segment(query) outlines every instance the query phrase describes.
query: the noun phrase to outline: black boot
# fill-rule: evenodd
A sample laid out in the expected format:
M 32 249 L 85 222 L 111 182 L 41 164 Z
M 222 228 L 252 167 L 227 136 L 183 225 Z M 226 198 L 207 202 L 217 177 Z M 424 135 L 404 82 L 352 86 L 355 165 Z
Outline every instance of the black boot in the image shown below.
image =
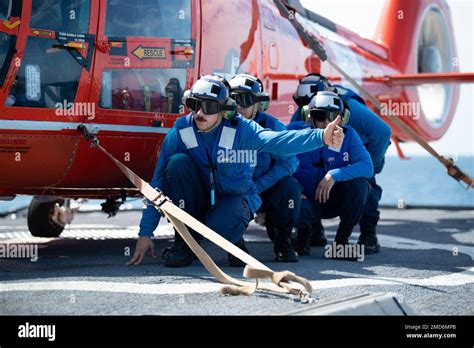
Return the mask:
M 380 247 L 376 234 L 375 228 L 365 229 L 366 228 L 361 228 L 361 233 L 359 237 L 358 244 L 363 245 L 364 245 L 365 254 L 372 254 L 376 253 L 380 251 Z
M 228 258 L 229 266 L 232 267 L 245 267 L 246 265 L 246 263 L 245 263 L 238 258 L 233 255 L 229 253 L 228 254 Z M 243 237 L 239 242 L 235 243 L 235 245 L 245 252 L 248 253 L 250 253 L 249 252 L 245 245 Z
M 349 238 L 352 232 L 352 228 L 341 228 L 339 225 L 338 231 L 337 229 L 335 240 L 332 246 L 333 251 L 329 256 L 329 258 L 337 260 L 352 261 L 357 261 L 361 255 L 358 255 L 356 245 L 349 243 Z M 343 250 L 343 253 L 339 254 L 339 250 Z
M 183 267 L 192 264 L 193 258 L 193 254 L 192 252 L 182 238 L 178 233 L 176 233 L 174 245 L 171 247 L 165 248 L 162 253 L 162 259 L 163 257 L 165 267 Z
M 336 233 L 335 240 L 336 244 L 348 244 L 349 242 L 349 237 L 351 236 L 353 228 L 341 227 L 339 224 L 339 226 Z
M 297 262 L 298 260 L 297 255 L 291 243 L 291 239 L 290 239 L 292 228 L 277 228 L 276 231 L 274 246 L 274 250 L 276 255 L 276 260 L 279 262 Z
M 311 226 L 312 230 L 311 243 L 310 245 L 314 247 L 322 247 L 326 245 L 327 244 L 327 240 L 325 236 L 325 231 L 321 221 L 320 219 L 318 222 L 312 224 Z
M 311 244 L 312 230 L 310 225 L 305 225 L 307 226 L 298 227 L 297 230 L 296 246 L 295 248 L 299 256 L 311 255 L 310 254 L 310 248 Z

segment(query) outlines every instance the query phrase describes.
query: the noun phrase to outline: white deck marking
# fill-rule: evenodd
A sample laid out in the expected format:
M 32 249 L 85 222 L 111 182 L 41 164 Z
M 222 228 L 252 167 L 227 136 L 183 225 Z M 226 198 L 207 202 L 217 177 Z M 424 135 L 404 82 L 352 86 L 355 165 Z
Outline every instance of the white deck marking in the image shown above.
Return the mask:
M 94 291 L 101 292 L 126 293 L 156 295 L 177 294 L 206 293 L 218 291 L 223 285 L 215 283 L 196 283 L 174 284 L 143 284 L 127 282 L 82 281 L 48 281 L 37 282 L 6 282 L 0 283 L 0 292 L 16 291 L 52 291 L 56 290 L 63 291 Z
M 138 227 L 134 228 L 130 227 L 126 228 L 122 228 L 116 225 L 86 224 L 82 224 L 80 225 L 74 225 L 66 227 L 59 239 L 77 239 L 81 240 L 92 239 L 118 239 L 137 238 L 138 234 Z M 32 236 L 24 227 L 18 228 L 18 226 L 5 227 L 1 226 L 0 230 L 16 230 L 9 232 L 0 232 L 0 242 L 17 243 L 46 243 L 57 238 L 41 238 Z M 164 225 L 159 225 L 155 232 L 155 236 L 159 238 L 172 237 L 173 233 L 172 225 L 166 224 Z
M 209 282 L 202 282 L 171 284 L 144 284 L 128 282 L 80 281 L 57 281 L 54 277 L 37 282 L 0 282 L 0 292 L 19 291 L 88 291 L 141 294 L 164 295 L 216 292 L 222 285 L 217 283 Z M 465 285 L 474 283 L 474 266 L 462 272 L 451 273 L 425 278 L 406 278 L 377 276 L 371 277 L 364 277 L 349 273 L 349 277 L 341 279 L 319 280 L 311 280 L 314 290 L 337 288 L 352 286 L 402 285 L 423 286 L 444 286 L 448 287 Z M 467 254 L 474 260 L 474 247 L 465 245 L 447 244 L 442 244 L 380 234 L 379 239 L 383 248 L 390 248 L 408 250 L 445 250 L 451 252 L 455 251 L 459 254 Z M 154 235 L 171 234 L 171 226 L 161 224 Z M 93 235 L 106 234 L 112 235 L 118 231 L 114 229 L 106 229 L 104 230 L 96 230 Z M 121 229 L 120 236 L 130 235 L 136 238 L 136 231 Z M 71 236 L 77 236 L 81 231 L 75 229 Z M 93 225 L 85 226 L 91 231 Z M 335 234 L 329 231 L 328 235 Z M 19 232 L 11 232 L 15 235 Z
M 216 292 L 224 285 L 210 282 L 206 283 L 154 284 L 143 284 L 127 282 L 81 281 L 57 281 L 44 279 L 44 281 L 36 282 L 6 282 L 0 283 L 0 292 L 37 291 L 85 291 L 119 293 L 125 293 L 149 295 L 168 295 Z M 472 275 L 474 271 L 474 267 L 463 272 L 437 276 L 423 279 L 409 278 L 392 278 L 386 277 L 362 278 L 351 278 L 316 281 L 310 281 L 315 290 L 337 288 L 352 286 L 401 285 L 428 286 L 459 286 L 474 283 L 474 278 Z

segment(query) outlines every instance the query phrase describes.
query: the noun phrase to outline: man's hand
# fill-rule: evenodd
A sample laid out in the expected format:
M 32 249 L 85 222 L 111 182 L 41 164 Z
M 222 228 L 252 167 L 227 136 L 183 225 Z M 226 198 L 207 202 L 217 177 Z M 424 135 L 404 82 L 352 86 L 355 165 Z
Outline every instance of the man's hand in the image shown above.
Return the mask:
M 321 203 L 325 203 L 329 200 L 330 192 L 335 183 L 333 178 L 332 177 L 328 172 L 323 179 L 319 183 L 315 193 L 315 200 L 319 201 Z
M 339 125 L 341 121 L 341 117 L 337 115 L 337 118 L 332 122 L 327 125 L 323 132 L 323 140 L 325 144 L 326 145 L 337 148 L 341 146 L 343 139 L 343 132 L 342 128 L 337 125 Z
M 134 255 L 131 260 L 126 264 L 129 265 L 139 265 L 143 260 L 148 250 L 150 250 L 152 255 L 152 257 L 156 258 L 156 252 L 154 246 L 154 244 L 151 238 L 152 237 L 139 237 L 137 241 L 137 242 Z

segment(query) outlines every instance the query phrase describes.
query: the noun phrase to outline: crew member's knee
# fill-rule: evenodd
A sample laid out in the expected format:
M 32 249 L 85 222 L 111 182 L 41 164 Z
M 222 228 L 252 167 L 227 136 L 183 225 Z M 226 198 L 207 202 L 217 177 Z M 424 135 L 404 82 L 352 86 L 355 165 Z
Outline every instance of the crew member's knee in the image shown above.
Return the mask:
M 310 225 L 320 219 L 319 213 L 318 215 L 317 213 L 316 215 L 313 201 L 309 199 L 305 199 L 301 200 L 301 205 L 299 213 L 298 227 L 300 227 Z
M 295 199 L 301 197 L 302 190 L 301 186 L 297 180 L 297 179 L 292 176 L 286 176 L 279 180 L 276 185 L 277 185 L 277 189 L 280 193 L 286 197 Z
M 230 199 L 218 200 L 217 203 L 216 208 L 207 215 L 206 222 L 207 226 L 234 244 L 241 240 L 250 220 L 250 211 L 247 205 L 242 199 L 234 198 L 228 198 Z
M 210 218 L 206 221 L 207 226 L 226 239 L 232 243 L 236 243 L 241 240 L 245 231 L 248 226 L 249 220 L 243 217 L 238 213 L 236 214 L 229 214 L 226 218 L 222 217 L 219 219 L 214 217 Z
M 365 202 L 369 193 L 369 189 L 370 189 L 368 182 L 365 178 L 355 178 L 347 182 L 347 188 L 350 193 L 351 199 L 351 200 L 356 201 L 361 204 L 365 204 Z
M 170 157 L 166 166 L 166 172 L 167 176 L 171 177 L 183 175 L 183 174 L 190 175 L 190 170 L 191 172 L 196 169 L 194 164 L 191 158 L 187 154 L 181 153 L 177 153 Z
M 369 182 L 370 188 L 369 186 L 369 191 L 368 196 L 377 201 L 378 201 L 381 199 L 382 193 L 382 188 L 378 185 L 375 182 L 374 184 L 370 183 Z
M 292 176 L 287 176 L 281 179 L 281 180 L 284 186 L 285 187 L 286 187 L 288 191 L 297 193 L 301 196 L 302 188 L 300 184 L 296 178 Z

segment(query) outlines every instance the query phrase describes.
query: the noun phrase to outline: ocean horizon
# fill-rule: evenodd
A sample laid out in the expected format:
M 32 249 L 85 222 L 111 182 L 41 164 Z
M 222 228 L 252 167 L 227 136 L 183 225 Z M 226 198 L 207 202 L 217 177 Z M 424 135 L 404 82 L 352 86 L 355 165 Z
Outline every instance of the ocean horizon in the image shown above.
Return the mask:
M 383 190 L 381 205 L 397 207 L 401 203 L 406 206 L 461 207 L 474 209 L 474 190 L 467 190 L 458 182 L 448 176 L 445 168 L 435 158 L 426 156 L 414 156 L 406 160 L 401 159 L 396 156 L 387 156 L 383 172 L 376 176 L 377 182 Z M 30 196 L 19 195 L 12 201 L 0 201 L 0 216 L 28 207 L 32 197 Z M 462 156 L 457 159 L 456 165 L 472 176 L 474 175 L 474 156 Z M 100 207 L 101 200 L 89 200 L 83 207 L 88 210 Z M 135 199 L 126 207 L 136 209 L 141 209 L 142 201 Z

